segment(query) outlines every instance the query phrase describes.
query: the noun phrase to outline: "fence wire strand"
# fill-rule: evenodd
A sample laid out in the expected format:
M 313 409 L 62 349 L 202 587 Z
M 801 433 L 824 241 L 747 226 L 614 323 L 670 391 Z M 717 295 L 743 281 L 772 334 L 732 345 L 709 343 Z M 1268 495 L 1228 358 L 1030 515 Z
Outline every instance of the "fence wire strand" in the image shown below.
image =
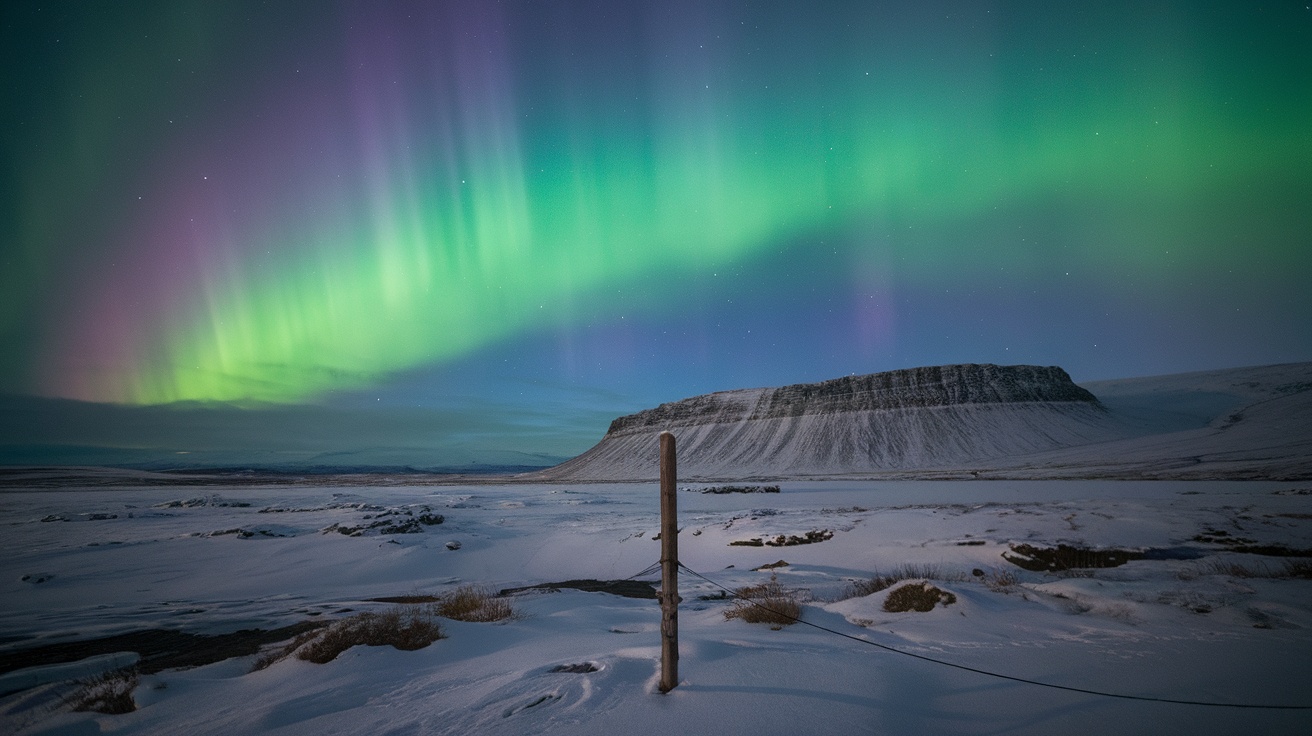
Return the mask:
M 746 597 L 693 570 L 682 563 L 678 563 L 680 568 L 692 575 L 720 589 L 734 598 L 754 605 L 773 614 L 816 629 L 893 653 L 981 675 L 1042 687 L 1097 696 L 1129 700 L 1198 706 L 1255 709 L 1292 710 L 1312 710 L 1312 706 L 1294 705 L 1275 705 L 1185 700 L 1115 693 L 1049 683 L 981 669 L 946 661 L 899 649 L 868 639 L 848 634 L 774 610 L 756 601 Z
M 661 569 L 662 561 L 658 561 L 653 563 L 641 571 L 623 579 L 624 581 L 633 580 L 653 573 Z

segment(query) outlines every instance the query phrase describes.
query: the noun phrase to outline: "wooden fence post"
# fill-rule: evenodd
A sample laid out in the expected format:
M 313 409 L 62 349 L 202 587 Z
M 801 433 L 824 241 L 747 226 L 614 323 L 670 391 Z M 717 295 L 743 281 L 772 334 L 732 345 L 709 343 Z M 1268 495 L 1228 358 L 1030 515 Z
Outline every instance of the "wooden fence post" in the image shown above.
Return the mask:
M 662 575 L 661 592 L 662 620 L 661 626 L 662 648 L 661 678 L 659 688 L 662 693 L 670 692 L 678 683 L 678 634 L 677 607 L 681 599 L 678 595 L 678 567 L 676 499 L 676 445 L 674 435 L 665 430 L 660 435 L 661 552 Z

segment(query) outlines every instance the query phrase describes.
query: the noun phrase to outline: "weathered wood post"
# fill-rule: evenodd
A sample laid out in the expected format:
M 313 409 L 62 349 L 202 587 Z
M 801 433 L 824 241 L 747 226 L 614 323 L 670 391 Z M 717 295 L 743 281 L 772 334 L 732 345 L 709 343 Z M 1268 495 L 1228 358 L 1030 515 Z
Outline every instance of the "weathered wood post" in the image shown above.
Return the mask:
M 677 607 L 681 599 L 678 595 L 678 570 L 676 496 L 676 445 L 674 435 L 666 430 L 660 434 L 660 469 L 662 568 L 661 596 L 662 616 L 661 632 L 662 638 L 662 661 L 660 687 L 662 694 L 671 691 L 678 683 L 678 634 Z

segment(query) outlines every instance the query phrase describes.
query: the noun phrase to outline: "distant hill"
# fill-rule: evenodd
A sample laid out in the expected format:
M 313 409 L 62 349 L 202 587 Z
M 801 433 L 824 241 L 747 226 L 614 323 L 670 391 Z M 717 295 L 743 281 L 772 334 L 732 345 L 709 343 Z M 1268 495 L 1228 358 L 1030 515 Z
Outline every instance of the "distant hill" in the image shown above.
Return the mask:
M 595 481 L 656 479 L 658 434 L 670 429 L 679 441 L 679 478 L 715 480 L 754 478 L 853 477 L 1168 478 L 1312 478 L 1312 362 L 1089 383 L 1078 387 L 1062 368 L 965 364 L 907 369 L 792 386 L 724 391 L 673 402 L 614 420 L 604 438 L 590 450 L 556 467 L 529 474 L 525 479 Z

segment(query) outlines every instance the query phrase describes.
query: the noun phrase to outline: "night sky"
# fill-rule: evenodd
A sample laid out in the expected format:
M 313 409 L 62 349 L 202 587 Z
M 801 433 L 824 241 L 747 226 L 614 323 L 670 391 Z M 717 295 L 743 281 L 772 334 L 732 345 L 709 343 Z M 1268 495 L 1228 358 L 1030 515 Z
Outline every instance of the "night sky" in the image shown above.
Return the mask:
M 1061 365 L 1080 381 L 1312 359 L 1312 15 L 1306 3 L 539 2 L 166 2 L 5 4 L 0 221 L 0 462 L 146 461 L 184 452 L 223 463 L 271 452 L 296 463 L 332 451 L 348 462 L 431 464 L 545 462 L 586 450 L 616 415 L 708 391 L 809 381 L 915 366 L 967 362 Z

